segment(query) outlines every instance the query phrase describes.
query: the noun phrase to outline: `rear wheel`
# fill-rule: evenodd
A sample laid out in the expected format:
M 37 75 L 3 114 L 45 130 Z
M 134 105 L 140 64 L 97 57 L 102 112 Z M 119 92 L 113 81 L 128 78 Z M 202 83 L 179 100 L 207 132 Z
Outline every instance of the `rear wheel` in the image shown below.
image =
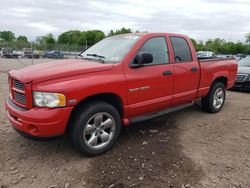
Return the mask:
M 226 93 L 224 84 L 220 82 L 215 82 L 211 87 L 209 92 L 207 96 L 202 98 L 201 100 L 202 108 L 208 112 L 213 113 L 219 112 L 222 108 L 224 104 L 226 96 Z
M 74 116 L 71 123 L 70 138 L 71 142 L 76 149 L 81 153 L 92 156 L 98 155 L 107 152 L 115 143 L 120 133 L 121 127 L 121 119 L 119 114 L 117 110 L 111 105 L 107 103 L 101 102 L 96 102 L 82 106 L 81 110 L 76 114 Z

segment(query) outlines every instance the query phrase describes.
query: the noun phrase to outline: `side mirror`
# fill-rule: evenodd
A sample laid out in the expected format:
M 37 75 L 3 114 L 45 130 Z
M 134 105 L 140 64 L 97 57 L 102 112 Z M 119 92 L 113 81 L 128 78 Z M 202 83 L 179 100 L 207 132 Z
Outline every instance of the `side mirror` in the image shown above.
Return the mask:
M 136 56 L 133 62 L 130 66 L 130 67 L 134 67 L 134 68 L 143 66 L 145 64 L 149 64 L 153 62 L 153 55 L 151 53 L 143 52 L 139 52 Z

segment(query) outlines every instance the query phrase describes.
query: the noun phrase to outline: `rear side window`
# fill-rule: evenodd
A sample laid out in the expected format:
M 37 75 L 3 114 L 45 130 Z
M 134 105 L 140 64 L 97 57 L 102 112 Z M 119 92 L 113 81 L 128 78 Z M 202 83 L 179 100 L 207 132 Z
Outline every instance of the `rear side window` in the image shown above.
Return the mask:
M 178 62 L 191 62 L 192 60 L 191 52 L 189 46 L 187 42 L 184 38 L 178 37 L 170 37 L 171 42 L 173 47 L 175 57 L 175 61 Z
M 144 45 L 140 48 L 139 52 L 147 52 L 152 54 L 153 56 L 153 62 L 150 64 L 148 65 L 157 64 L 164 64 L 169 63 L 168 49 L 166 43 L 165 37 L 154 37 L 156 38 L 152 38 L 145 42 Z

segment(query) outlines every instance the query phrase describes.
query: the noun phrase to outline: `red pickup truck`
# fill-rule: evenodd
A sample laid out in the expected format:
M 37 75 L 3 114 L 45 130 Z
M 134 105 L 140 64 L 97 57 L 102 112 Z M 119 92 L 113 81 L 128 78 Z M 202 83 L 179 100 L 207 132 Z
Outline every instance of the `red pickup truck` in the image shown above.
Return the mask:
M 36 65 L 17 70 L 9 71 L 9 81 L 10 95 L 6 100 L 7 116 L 16 131 L 27 137 L 36 139 L 53 137 L 67 133 L 74 147 L 82 153 L 93 156 L 106 152 L 114 145 L 119 135 L 122 125 L 126 126 L 133 122 L 163 114 L 177 109 L 200 98 L 202 107 L 207 111 L 213 113 L 220 111 L 225 101 L 226 95 L 225 90 L 233 86 L 236 78 L 237 68 L 236 59 L 221 59 L 197 60 L 196 52 L 190 39 L 184 35 L 160 33 L 136 33 L 109 37 L 99 42 L 79 55 L 78 59 L 57 61 L 49 63 Z

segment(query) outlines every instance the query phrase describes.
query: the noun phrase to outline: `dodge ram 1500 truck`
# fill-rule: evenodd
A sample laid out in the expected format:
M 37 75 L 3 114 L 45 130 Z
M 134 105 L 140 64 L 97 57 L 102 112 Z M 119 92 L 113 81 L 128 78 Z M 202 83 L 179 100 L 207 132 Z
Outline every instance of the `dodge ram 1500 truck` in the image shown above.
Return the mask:
M 6 99 L 5 106 L 7 110 L 7 116 L 16 131 L 24 136 L 35 139 L 53 137 L 67 133 L 73 146 L 81 153 L 93 156 L 106 152 L 113 146 L 119 135 L 122 125 L 126 126 L 133 122 L 163 114 L 177 109 L 200 98 L 202 107 L 210 113 L 216 113 L 222 109 L 226 96 L 225 90 L 231 88 L 234 84 L 237 72 L 237 64 L 235 59 L 217 59 L 197 60 L 196 52 L 190 39 L 184 35 L 161 33 L 136 33 L 115 36 L 106 38 L 96 44 L 80 54 L 78 59 L 70 60 L 62 60 L 49 63 L 36 65 L 9 72 L 9 82 L 10 96 Z

